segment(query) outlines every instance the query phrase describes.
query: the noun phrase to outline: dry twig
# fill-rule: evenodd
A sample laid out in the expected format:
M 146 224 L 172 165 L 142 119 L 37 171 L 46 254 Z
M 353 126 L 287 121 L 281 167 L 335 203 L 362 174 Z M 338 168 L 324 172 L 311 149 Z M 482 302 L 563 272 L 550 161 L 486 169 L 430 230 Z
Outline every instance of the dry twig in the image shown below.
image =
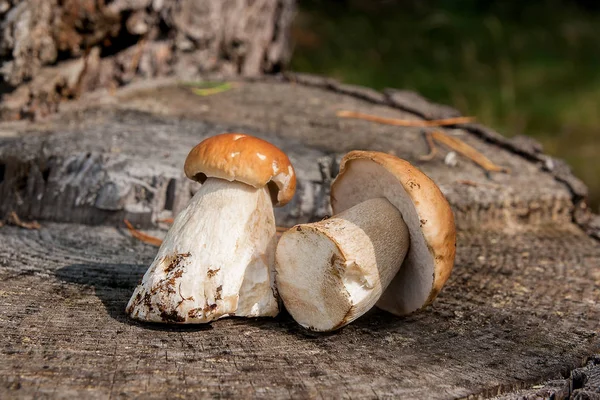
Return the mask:
M 486 170 L 492 172 L 504 172 L 509 173 L 510 171 L 508 168 L 502 167 L 495 164 L 474 148 L 460 140 L 454 137 L 448 135 L 438 130 L 435 130 L 431 132 L 433 139 L 449 147 L 453 150 L 468 158 Z
M 487 187 L 494 188 L 500 187 L 502 185 L 496 184 L 488 183 L 472 181 L 473 180 L 457 180 L 456 183 L 462 184 L 468 186 L 476 187 L 481 186 Z
M 420 158 L 425 161 L 433 158 L 436 154 L 433 139 L 447 146 L 471 160 L 486 170 L 492 172 L 511 172 L 508 168 L 502 167 L 495 164 L 482 154 L 469 145 L 458 139 L 436 130 L 430 133 L 431 138 L 426 135 L 426 139 L 432 152 Z M 451 125 L 466 123 L 473 121 L 474 117 L 462 117 L 434 120 L 406 120 L 380 117 L 362 113 L 342 110 L 337 112 L 338 117 L 362 119 L 363 120 L 396 126 L 415 127 L 431 127 Z
M 378 116 L 351 111 L 342 110 L 337 112 L 337 117 L 360 119 L 389 125 L 409 127 L 432 127 L 454 125 L 472 122 L 475 117 L 460 117 L 443 119 L 433 120 L 409 120 L 390 118 L 380 117 Z
M 132 236 L 133 237 L 145 243 L 158 247 L 163 243 L 161 239 L 144 233 L 134 228 L 132 224 L 125 218 L 124 222 Z
M 437 154 L 437 147 L 436 147 L 431 134 L 430 132 L 424 132 L 424 136 L 426 140 L 430 150 L 428 154 L 419 157 L 419 160 L 424 161 L 429 161 L 433 159 Z
M 41 228 L 41 225 L 36 221 L 32 221 L 28 222 L 22 221 L 14 211 L 11 211 L 6 218 L 6 223 L 12 225 L 31 230 L 37 230 Z

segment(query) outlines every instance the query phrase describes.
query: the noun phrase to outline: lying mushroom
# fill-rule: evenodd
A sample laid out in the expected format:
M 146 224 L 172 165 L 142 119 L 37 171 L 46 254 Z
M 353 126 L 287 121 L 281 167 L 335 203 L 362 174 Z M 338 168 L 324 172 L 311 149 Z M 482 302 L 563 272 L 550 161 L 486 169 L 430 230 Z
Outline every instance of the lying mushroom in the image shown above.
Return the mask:
M 295 320 L 303 326 L 315 331 L 328 331 L 337 329 L 355 320 L 375 305 L 396 315 L 407 315 L 431 303 L 435 298 L 450 275 L 454 262 L 456 237 L 453 214 L 447 201 L 433 181 L 408 162 L 384 153 L 361 151 L 352 151 L 342 159 L 340 173 L 332 185 L 331 199 L 334 216 L 317 223 L 297 225 L 282 235 L 276 250 L 276 280 L 279 293 L 287 309 Z
M 258 138 L 242 134 L 230 133 L 208 138 L 193 148 L 186 159 L 184 168 L 187 177 L 203 183 L 184 210 L 176 217 L 155 258 L 127 305 L 126 312 L 133 318 L 146 321 L 178 323 L 202 323 L 233 315 L 246 317 L 275 316 L 279 310 L 278 300 L 274 286 L 274 254 L 276 243 L 276 228 L 272 205 L 281 206 L 291 200 L 295 190 L 296 180 L 294 170 L 285 154 L 275 146 Z

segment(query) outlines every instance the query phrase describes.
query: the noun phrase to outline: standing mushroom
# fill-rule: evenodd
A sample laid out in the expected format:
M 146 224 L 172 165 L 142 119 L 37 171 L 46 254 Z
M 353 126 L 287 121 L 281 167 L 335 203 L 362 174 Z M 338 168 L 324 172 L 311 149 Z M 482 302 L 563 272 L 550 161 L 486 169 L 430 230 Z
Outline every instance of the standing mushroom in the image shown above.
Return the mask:
M 283 234 L 276 249 L 276 279 L 279 293 L 287 309 L 295 320 L 303 326 L 315 331 L 328 331 L 337 329 L 356 319 L 375 305 L 396 315 L 407 315 L 431 303 L 435 298 L 448 278 L 454 264 L 456 235 L 453 214 L 447 201 L 434 182 L 410 163 L 384 153 L 353 150 L 342 159 L 339 175 L 332 184 L 331 200 L 334 217 L 315 223 L 298 225 Z
M 229 133 L 208 138 L 192 149 L 185 162 L 186 177 L 203 183 L 187 206 L 175 219 L 160 248 L 156 257 L 130 299 L 125 311 L 133 318 L 146 321 L 180 323 L 203 323 L 227 316 L 274 316 L 280 311 L 274 283 L 274 254 L 276 243 L 276 230 L 273 206 L 282 206 L 292 199 L 296 184 L 295 172 L 287 156 L 280 149 L 265 141 L 245 134 Z

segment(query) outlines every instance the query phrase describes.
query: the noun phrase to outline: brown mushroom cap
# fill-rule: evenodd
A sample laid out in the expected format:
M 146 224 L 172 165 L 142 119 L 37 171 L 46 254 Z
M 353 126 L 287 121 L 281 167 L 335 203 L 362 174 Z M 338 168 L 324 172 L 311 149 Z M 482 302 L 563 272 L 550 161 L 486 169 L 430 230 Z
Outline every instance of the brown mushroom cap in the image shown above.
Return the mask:
M 287 155 L 271 143 L 249 135 L 238 133 L 225 133 L 208 138 L 197 145 L 191 150 L 185 161 L 184 170 L 187 177 L 202 183 L 208 178 L 218 178 L 230 181 L 238 181 L 249 185 L 258 188 L 268 185 L 275 206 L 283 206 L 291 200 L 295 192 L 296 182 L 295 172 Z
M 406 161 L 385 153 L 365 151 L 352 151 L 344 156 L 341 162 L 339 174 L 332 185 L 331 198 L 333 213 L 337 214 L 369 199 L 383 197 L 399 209 L 410 232 L 410 245 L 408 253 L 400 269 L 376 305 L 380 308 L 397 315 L 406 315 L 430 304 L 439 293 L 450 274 L 453 267 L 456 247 L 456 237 L 453 213 L 446 199 L 434 182 L 418 169 Z

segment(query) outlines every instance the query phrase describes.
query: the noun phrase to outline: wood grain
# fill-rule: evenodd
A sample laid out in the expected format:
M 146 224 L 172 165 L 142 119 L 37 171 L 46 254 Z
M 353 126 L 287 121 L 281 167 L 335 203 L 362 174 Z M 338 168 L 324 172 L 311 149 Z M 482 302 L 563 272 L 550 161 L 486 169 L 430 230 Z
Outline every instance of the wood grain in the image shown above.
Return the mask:
M 39 231 L 29 231 L 7 226 L 0 228 L 0 352 L 0 398 L 82 397 L 91 398 L 128 397 L 309 398 L 453 398 L 471 395 L 485 395 L 526 387 L 567 373 L 600 347 L 596 331 L 600 313 L 600 250 L 595 242 L 576 229 L 552 229 L 509 236 L 496 232 L 481 231 L 459 234 L 456 271 L 433 307 L 403 319 L 375 310 L 333 335 L 316 335 L 304 330 L 285 314 L 273 319 L 225 319 L 206 326 L 176 326 L 141 324 L 128 319 L 123 311 L 131 292 L 155 254 L 155 248 L 129 239 L 122 229 L 65 224 L 47 224 Z

